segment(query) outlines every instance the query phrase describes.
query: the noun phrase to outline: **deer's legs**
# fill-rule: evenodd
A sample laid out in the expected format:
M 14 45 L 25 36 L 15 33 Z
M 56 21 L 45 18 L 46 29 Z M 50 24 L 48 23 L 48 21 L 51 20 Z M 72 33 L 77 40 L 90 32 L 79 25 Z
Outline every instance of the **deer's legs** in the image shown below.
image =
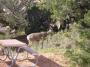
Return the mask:
M 44 47 L 43 42 L 45 41 L 43 40 L 42 39 L 41 45 L 41 49 L 45 48 Z
M 32 42 L 30 41 L 28 41 L 28 46 L 31 47 L 32 46 Z M 26 59 L 30 58 L 29 57 L 28 51 L 26 54 Z
M 28 41 L 28 46 L 32 46 L 32 42 L 30 41 Z

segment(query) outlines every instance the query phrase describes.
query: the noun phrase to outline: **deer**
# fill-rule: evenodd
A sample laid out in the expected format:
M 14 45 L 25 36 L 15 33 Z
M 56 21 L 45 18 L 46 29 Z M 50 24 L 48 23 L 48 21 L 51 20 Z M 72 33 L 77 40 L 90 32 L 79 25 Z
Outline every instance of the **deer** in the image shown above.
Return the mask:
M 32 34 L 27 35 L 28 44 L 32 43 L 30 42 L 35 42 L 40 43 L 38 42 L 42 39 L 43 41 L 47 36 L 53 32 L 52 28 L 50 26 L 50 29 L 48 31 L 44 32 L 30 33 Z M 43 47 L 43 42 L 41 47 L 42 49 Z

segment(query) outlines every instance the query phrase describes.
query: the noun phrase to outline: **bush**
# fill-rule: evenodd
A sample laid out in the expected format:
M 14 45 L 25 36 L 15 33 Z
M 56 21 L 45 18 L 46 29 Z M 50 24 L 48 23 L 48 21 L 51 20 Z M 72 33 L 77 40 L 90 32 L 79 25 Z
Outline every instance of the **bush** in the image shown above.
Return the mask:
M 90 11 L 89 9 L 88 14 L 87 12 L 84 16 L 84 21 L 89 27 L 90 25 Z
M 90 47 L 87 45 L 89 45 L 86 40 L 87 39 L 83 39 L 81 42 L 77 42 L 77 47 L 74 49 L 67 49 L 66 53 L 64 54 L 69 57 L 70 57 L 70 59 L 76 63 L 76 65 L 77 63 L 79 67 L 89 67 L 90 65 L 89 66 L 90 62 Z

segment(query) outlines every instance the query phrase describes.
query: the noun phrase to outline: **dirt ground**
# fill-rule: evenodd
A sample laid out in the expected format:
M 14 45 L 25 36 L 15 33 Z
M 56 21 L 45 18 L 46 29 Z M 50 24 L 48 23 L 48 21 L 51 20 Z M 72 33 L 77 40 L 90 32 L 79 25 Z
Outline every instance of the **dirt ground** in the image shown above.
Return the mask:
M 70 66 L 70 62 L 68 58 L 67 60 L 63 55 L 60 55 L 52 53 L 43 53 L 45 54 L 41 54 L 38 59 L 38 61 L 36 65 L 36 66 L 35 65 L 36 61 L 34 57 L 30 55 L 28 59 L 26 59 L 19 61 L 21 60 L 17 60 L 16 64 L 12 67 L 69 67 L 70 67 L 69 64 Z M 6 59 L 8 60 L 2 62 L 1 60 L 0 63 L 0 67 L 9 67 L 10 63 L 11 63 L 10 60 Z M 1 55 L 0 58 L 2 57 Z

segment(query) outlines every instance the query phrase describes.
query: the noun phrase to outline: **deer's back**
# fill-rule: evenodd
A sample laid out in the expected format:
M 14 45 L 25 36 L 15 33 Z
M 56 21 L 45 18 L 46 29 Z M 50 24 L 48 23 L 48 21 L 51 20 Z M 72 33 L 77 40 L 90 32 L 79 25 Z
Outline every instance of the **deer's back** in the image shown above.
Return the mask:
M 33 33 L 28 35 L 29 39 L 29 40 L 34 41 L 38 41 L 43 38 L 47 36 L 47 33 L 45 32 L 41 32 L 39 33 Z

